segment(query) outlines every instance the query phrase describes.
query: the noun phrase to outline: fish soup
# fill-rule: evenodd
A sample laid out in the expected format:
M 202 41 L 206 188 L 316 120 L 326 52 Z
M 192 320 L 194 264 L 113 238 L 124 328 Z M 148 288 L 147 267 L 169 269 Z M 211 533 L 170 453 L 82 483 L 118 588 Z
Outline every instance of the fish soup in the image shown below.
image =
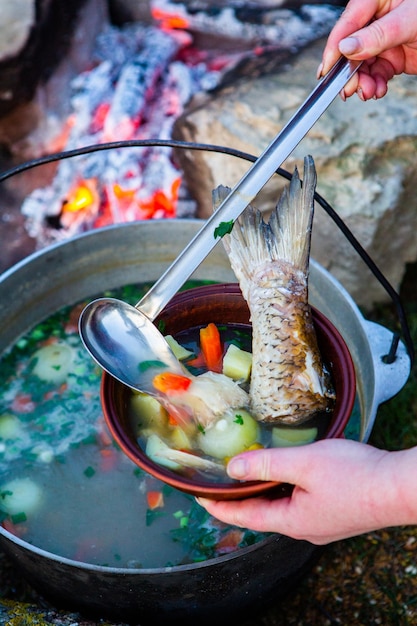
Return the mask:
M 129 390 L 128 408 L 131 427 L 140 446 L 153 461 L 188 478 L 223 483 L 236 483 L 226 474 L 226 466 L 229 459 L 240 452 L 261 448 L 303 445 L 325 436 L 330 422 L 332 410 L 323 411 L 299 425 L 290 426 L 258 422 L 250 413 L 250 408 L 242 406 L 228 411 L 207 428 L 198 419 L 199 405 L 188 421 L 179 420 L 157 400 L 145 394 Z M 188 328 L 166 337 L 174 352 L 193 376 L 202 376 L 210 370 L 208 360 L 216 353 L 215 360 L 210 364 L 215 370 L 232 379 L 248 393 L 250 383 L 252 334 L 250 325 L 229 323 Z M 205 342 L 204 333 L 214 325 L 219 333 L 215 339 L 210 338 L 212 353 L 208 356 L 204 346 Z M 178 396 L 189 389 L 187 378 L 183 381 L 187 388 L 183 390 L 176 376 L 172 383 L 178 386 Z M 185 402 L 193 402 L 186 396 Z M 217 349 L 212 348 L 217 341 Z
M 0 523 L 8 530 L 30 544 L 60 556 L 96 565 L 125 568 L 154 568 L 204 561 L 260 541 L 268 535 L 224 525 L 210 516 L 196 503 L 194 498 L 167 485 L 138 468 L 118 447 L 108 433 L 102 414 L 99 391 L 102 372 L 85 350 L 78 335 L 78 316 L 85 303 L 58 311 L 26 334 L 2 357 L 0 381 Z M 146 286 L 131 286 L 110 295 L 135 303 L 143 296 Z

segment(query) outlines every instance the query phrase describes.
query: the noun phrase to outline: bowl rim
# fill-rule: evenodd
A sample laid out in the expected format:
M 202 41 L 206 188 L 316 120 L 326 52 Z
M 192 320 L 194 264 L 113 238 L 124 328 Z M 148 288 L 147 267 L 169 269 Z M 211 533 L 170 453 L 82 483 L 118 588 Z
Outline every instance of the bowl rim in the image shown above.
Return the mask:
M 113 401 L 115 390 L 119 388 L 130 389 L 103 370 L 100 391 L 100 397 L 104 418 L 112 436 L 125 454 L 139 467 L 153 476 L 177 489 L 198 497 L 203 497 L 221 500 L 232 499 L 242 499 L 259 495 L 271 490 L 279 488 L 282 483 L 275 481 L 245 481 L 229 483 L 218 483 L 211 481 L 199 483 L 160 465 L 150 459 L 139 444 L 133 442 L 131 438 L 127 436 L 119 420 L 115 418 L 117 413 Z M 356 395 L 356 378 L 353 360 L 346 343 L 341 334 L 332 322 L 322 313 L 312 305 L 313 322 L 318 329 L 332 339 L 332 349 L 336 351 L 338 359 L 344 364 L 344 392 L 341 397 L 337 394 L 335 407 L 341 416 L 338 420 L 332 421 L 326 433 L 325 438 L 341 438 L 345 427 L 351 415 Z M 174 298 L 176 303 L 183 304 L 188 300 L 200 295 L 211 295 L 216 294 L 220 291 L 225 294 L 242 295 L 238 283 L 214 283 L 188 289 L 177 293 Z

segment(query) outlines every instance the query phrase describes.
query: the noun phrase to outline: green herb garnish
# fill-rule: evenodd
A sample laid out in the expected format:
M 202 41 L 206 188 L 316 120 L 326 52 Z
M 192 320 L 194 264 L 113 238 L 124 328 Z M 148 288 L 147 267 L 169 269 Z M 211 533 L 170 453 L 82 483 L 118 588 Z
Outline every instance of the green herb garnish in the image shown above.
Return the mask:
M 88 478 L 90 478 L 96 473 L 93 467 L 89 466 L 83 471 L 84 475 Z
M 155 519 L 164 515 L 165 515 L 165 512 L 159 510 L 153 509 L 155 510 L 147 509 L 146 514 L 146 525 L 147 527 L 151 525 Z
M 161 334 L 165 334 L 166 324 L 166 322 L 162 320 L 161 319 L 158 323 L 157 327 Z
M 144 372 L 152 368 L 166 368 L 167 366 L 166 364 L 161 361 L 157 360 L 147 360 L 149 361 L 144 361 L 140 363 L 139 362 L 138 368 L 140 372 Z
M 218 227 L 215 228 L 214 232 L 214 236 L 215 238 L 219 237 L 221 238 L 225 236 L 227 234 L 231 233 L 234 224 L 234 220 L 230 220 L 229 222 L 224 222 L 220 223 Z
M 14 525 L 15 524 L 21 523 L 27 521 L 27 517 L 25 513 L 24 512 L 20 512 L 11 516 L 11 519 Z
M 235 417 L 234 422 L 240 425 L 243 425 L 244 423 L 243 417 L 239 414 L 235 414 Z
M 188 525 L 189 517 L 184 515 L 180 518 L 180 528 L 186 528 Z

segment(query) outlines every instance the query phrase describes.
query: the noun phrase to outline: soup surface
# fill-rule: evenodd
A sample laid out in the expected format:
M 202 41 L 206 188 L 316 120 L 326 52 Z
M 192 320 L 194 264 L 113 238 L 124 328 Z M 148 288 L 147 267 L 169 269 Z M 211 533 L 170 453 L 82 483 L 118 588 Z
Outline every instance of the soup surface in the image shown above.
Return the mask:
M 84 348 L 78 334 L 78 316 L 84 306 L 86 302 L 56 312 L 20 339 L 1 360 L 0 377 L 0 521 L 5 528 L 35 546 L 68 558 L 109 567 L 152 568 L 204 561 L 263 540 L 267 535 L 224 525 L 210 516 L 196 503 L 194 498 L 165 485 L 138 468 L 118 448 L 109 435 L 102 414 L 99 394 L 101 371 Z M 104 295 L 120 298 L 133 304 L 140 299 L 148 287 L 142 284 Z

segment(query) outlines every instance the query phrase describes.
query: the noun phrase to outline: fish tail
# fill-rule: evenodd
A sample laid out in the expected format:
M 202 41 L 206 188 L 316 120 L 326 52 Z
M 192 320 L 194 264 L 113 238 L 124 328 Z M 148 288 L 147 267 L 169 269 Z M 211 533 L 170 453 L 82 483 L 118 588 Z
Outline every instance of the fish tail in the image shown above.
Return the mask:
M 289 186 L 284 191 L 267 224 L 259 210 L 249 205 L 236 221 L 230 234 L 224 236 L 222 241 L 245 298 L 247 297 L 247 287 L 256 268 L 277 260 L 289 264 L 304 274 L 308 272 L 311 241 L 311 233 L 314 210 L 314 195 L 317 177 L 314 162 L 310 155 L 304 158 L 304 180 L 302 184 L 296 167 Z M 230 192 L 230 187 L 219 186 L 213 193 L 213 204 L 215 211 Z
M 231 232 L 222 238 L 222 242 L 228 255 L 231 266 L 239 283 L 244 298 L 248 300 L 254 269 L 263 265 L 271 260 L 269 248 L 265 240 L 270 237 L 268 226 L 265 222 L 260 211 L 249 204 L 236 221 Z M 215 211 L 220 204 L 230 193 L 230 187 L 220 186 L 213 191 L 213 205 Z
M 314 212 L 314 196 L 317 178 L 314 162 L 311 156 L 306 156 L 304 160 L 304 179 L 302 183 L 296 167 L 289 185 L 284 190 L 277 205 L 276 210 L 272 212 L 268 225 L 272 235 L 267 241 L 272 259 L 280 259 L 288 262 L 302 272 L 307 273 L 310 254 L 312 225 Z

